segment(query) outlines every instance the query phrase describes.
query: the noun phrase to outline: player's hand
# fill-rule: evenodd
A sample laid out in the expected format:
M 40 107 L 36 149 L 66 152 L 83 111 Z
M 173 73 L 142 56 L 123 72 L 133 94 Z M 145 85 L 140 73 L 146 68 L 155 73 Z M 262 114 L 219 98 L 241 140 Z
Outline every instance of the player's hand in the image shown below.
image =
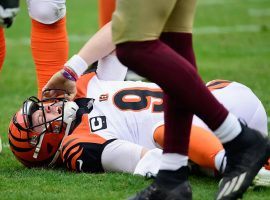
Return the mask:
M 0 26 L 3 27 L 7 28 L 11 26 L 13 21 L 19 10 L 19 0 L 0 0 Z
M 68 79 L 63 76 L 63 74 L 64 70 L 61 70 L 56 73 L 55 73 L 44 87 L 42 90 L 43 92 L 48 89 L 61 89 L 66 91 L 67 92 L 67 96 L 65 97 L 69 100 L 73 100 L 75 98 L 77 91 L 76 86 L 76 82 Z M 44 97 L 48 98 L 51 97 L 57 97 L 62 95 L 63 94 L 61 91 L 57 90 L 54 90 L 44 93 Z

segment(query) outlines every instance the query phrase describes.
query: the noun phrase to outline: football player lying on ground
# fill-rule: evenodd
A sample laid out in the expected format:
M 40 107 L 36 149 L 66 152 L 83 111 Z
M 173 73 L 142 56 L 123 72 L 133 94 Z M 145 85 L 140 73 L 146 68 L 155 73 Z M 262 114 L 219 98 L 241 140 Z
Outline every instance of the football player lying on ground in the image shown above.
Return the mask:
M 127 69 L 119 63 L 116 57 L 110 55 L 100 61 L 97 71 L 86 74 L 77 81 L 77 96 L 74 102 L 67 101 L 63 98 L 49 98 L 41 101 L 32 96 L 25 101 L 22 108 L 16 113 L 11 121 L 9 129 L 9 139 L 11 150 L 19 161 L 28 167 L 51 166 L 55 165 L 57 161 L 64 164 L 70 170 L 80 172 L 100 172 L 109 171 L 126 172 L 144 175 L 148 172 L 155 174 L 158 170 L 160 158 L 162 153 L 164 124 L 162 105 L 162 91 L 156 84 L 144 82 L 122 81 L 125 76 Z M 221 80 L 208 82 L 208 88 L 222 104 L 233 113 L 244 121 L 249 126 L 260 131 L 267 137 L 267 117 L 263 105 L 249 88 L 239 83 Z M 222 174 L 226 164 L 225 153 L 221 143 L 204 123 L 195 116 L 193 120 L 193 125 L 191 135 L 189 155 L 191 160 L 200 166 L 212 169 Z M 118 81 L 109 81 L 99 80 L 110 74 L 110 78 Z

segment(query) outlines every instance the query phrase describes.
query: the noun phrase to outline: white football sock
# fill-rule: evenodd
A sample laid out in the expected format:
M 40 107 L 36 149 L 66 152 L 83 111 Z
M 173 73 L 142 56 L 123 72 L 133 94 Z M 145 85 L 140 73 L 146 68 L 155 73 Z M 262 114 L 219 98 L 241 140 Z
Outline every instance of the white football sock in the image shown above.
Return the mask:
M 160 166 L 160 170 L 176 170 L 183 166 L 187 166 L 188 160 L 188 156 L 183 155 L 175 153 L 166 153 L 162 154 L 162 161 Z
M 238 136 L 242 129 L 240 124 L 238 120 L 233 114 L 229 113 L 225 120 L 224 121 L 217 130 L 214 131 L 215 135 L 219 138 L 222 143 L 224 143 L 228 142 L 232 140 L 237 136 Z
M 220 151 L 216 154 L 214 162 L 215 162 L 215 166 L 216 170 L 217 170 L 221 173 L 223 173 L 225 169 L 227 162 L 227 160 L 225 154 L 225 150 L 222 150 Z

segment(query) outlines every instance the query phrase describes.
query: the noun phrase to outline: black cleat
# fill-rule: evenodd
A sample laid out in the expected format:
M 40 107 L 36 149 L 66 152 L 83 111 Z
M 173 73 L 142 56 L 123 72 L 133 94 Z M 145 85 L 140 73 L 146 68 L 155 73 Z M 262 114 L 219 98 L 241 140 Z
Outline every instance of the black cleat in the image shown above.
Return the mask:
M 148 187 L 136 195 L 136 196 L 129 198 L 129 200 L 190 200 L 192 199 L 192 195 L 191 188 L 188 181 L 187 176 L 188 178 L 188 167 L 182 167 L 176 171 L 169 171 L 161 170 L 158 175 L 155 181 Z
M 233 200 L 237 199 L 242 198 L 243 194 L 251 184 L 254 178 L 258 172 L 264 164 L 268 160 L 270 153 L 269 149 L 270 145 L 269 140 L 257 131 L 249 128 L 240 122 L 242 127 L 241 133 L 233 140 L 223 145 L 226 151 L 227 160 L 227 164 L 222 178 L 219 184 L 219 188 L 216 200 Z

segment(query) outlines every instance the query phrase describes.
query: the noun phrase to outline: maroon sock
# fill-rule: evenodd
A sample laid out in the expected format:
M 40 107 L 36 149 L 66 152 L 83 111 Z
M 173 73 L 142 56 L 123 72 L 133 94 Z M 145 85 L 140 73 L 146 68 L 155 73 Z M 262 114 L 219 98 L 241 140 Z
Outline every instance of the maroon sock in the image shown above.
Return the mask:
M 164 153 L 173 153 L 175 152 L 180 153 L 183 155 L 188 155 L 188 150 L 190 135 L 192 121 L 193 115 L 192 113 L 183 109 L 178 108 L 178 104 L 176 100 L 172 98 L 171 99 L 168 95 L 164 94 L 163 100 L 164 112 L 165 127 L 164 148 Z
M 188 141 L 181 145 L 174 144 L 179 139 L 179 135 L 174 134 L 170 137 L 165 137 L 165 141 L 164 144 L 167 145 L 164 152 L 185 152 L 184 155 L 188 155 L 188 146 L 183 146 L 189 144 L 190 133 L 193 115 L 193 114 L 187 111 L 179 110 L 175 108 L 178 106 L 174 106 L 171 101 L 171 103 L 167 103 L 169 98 L 164 94 L 164 98 L 168 99 L 164 101 L 165 127 L 168 132 L 177 132 L 180 130 L 185 130 L 185 132 L 181 134 L 181 140 Z M 190 33 L 163 32 L 161 36 L 160 40 L 166 44 L 176 52 L 187 60 L 191 65 L 197 69 L 196 63 L 195 56 L 192 43 L 192 34 Z M 187 123 L 178 123 L 183 120 L 187 121 Z
M 187 154 L 187 148 L 189 140 L 191 121 L 189 116 L 193 113 L 200 117 L 214 131 L 224 120 L 227 116 L 228 112 L 214 97 L 206 87 L 193 66 L 185 59 L 165 44 L 157 39 L 153 41 L 137 42 L 128 42 L 117 45 L 117 56 L 122 63 L 139 74 L 158 84 L 164 91 L 167 96 L 164 100 L 166 122 L 174 124 L 169 127 L 165 127 L 165 133 L 166 137 L 165 142 L 165 152 L 175 152 L 183 154 Z M 171 112 L 173 122 L 169 122 L 167 117 Z M 178 134 L 184 135 L 182 136 L 184 137 L 176 136 Z M 170 147 L 173 140 L 173 147 Z M 179 121 L 177 127 L 176 120 Z M 182 148 L 178 146 L 184 146 Z M 179 138 L 178 140 L 174 138 Z

